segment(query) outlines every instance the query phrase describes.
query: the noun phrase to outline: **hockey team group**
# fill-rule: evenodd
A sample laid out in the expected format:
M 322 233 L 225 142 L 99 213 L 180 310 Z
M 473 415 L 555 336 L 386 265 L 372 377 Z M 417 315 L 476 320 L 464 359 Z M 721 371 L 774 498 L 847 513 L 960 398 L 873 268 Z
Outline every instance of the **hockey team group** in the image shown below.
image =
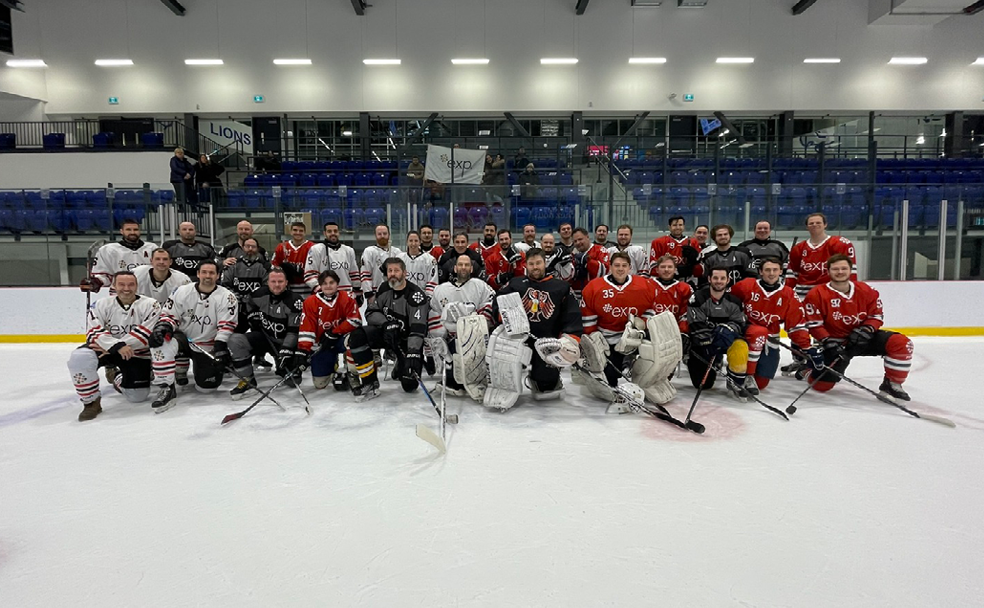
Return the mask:
M 68 366 L 83 408 L 78 420 L 93 420 L 102 410 L 99 368 L 105 368 L 106 380 L 131 403 L 149 401 L 158 414 L 178 403 L 178 388 L 189 384 L 189 367 L 198 392 L 218 390 L 227 374 L 235 379 L 232 399 L 270 395 L 258 387 L 254 368 L 274 366 L 279 385 L 301 386 L 303 374 L 309 369 L 316 389 L 350 391 L 359 402 L 376 397 L 384 374 L 399 382 L 405 392 L 417 391 L 425 374 L 441 373 L 445 394 L 469 398 L 500 412 L 513 407 L 527 388 L 535 401 L 563 396 L 562 369 L 615 412 L 640 412 L 678 424 L 663 406 L 677 394 L 672 379 L 683 361 L 695 389 L 710 388 L 723 373 L 727 392 L 740 401 L 752 399 L 768 407 L 760 395 L 779 370 L 780 347 L 793 351 L 793 362 L 780 370 L 819 391 L 831 390 L 855 356 L 882 356 L 885 371 L 879 394 L 896 402 L 910 400 L 903 388 L 914 350 L 907 336 L 882 329 L 883 313 L 878 291 L 856 278 L 854 246 L 844 237 L 827 235 L 824 214 L 814 213 L 805 220 L 809 236 L 791 248 L 772 238 L 769 221 L 757 222 L 754 238 L 735 246 L 729 225 L 703 226 L 687 236 L 683 217 L 671 218 L 668 233 L 645 246 L 632 243 L 632 226 L 618 226 L 614 243 L 608 242 L 608 226 L 589 231 L 566 224 L 538 238 L 534 225 L 524 226 L 521 240 L 514 242 L 510 231 L 488 223 L 478 241 L 470 242 L 467 234 L 423 227 L 406 235 L 405 250 L 392 245 L 387 225 L 375 226 L 375 241 L 358 259 L 352 247 L 341 242 L 337 223 L 323 225 L 323 242 L 307 241 L 308 226 L 292 223 L 290 240 L 280 243 L 270 259 L 257 242 L 248 220 L 237 225 L 237 240 L 218 251 L 197 239 L 193 223 L 180 224 L 180 238 L 159 246 L 142 240 L 138 222 L 123 221 L 120 240 L 98 248 L 82 291 L 112 290 L 89 308 L 86 343 L 71 353 Z M 790 343 L 779 342 L 782 328 Z

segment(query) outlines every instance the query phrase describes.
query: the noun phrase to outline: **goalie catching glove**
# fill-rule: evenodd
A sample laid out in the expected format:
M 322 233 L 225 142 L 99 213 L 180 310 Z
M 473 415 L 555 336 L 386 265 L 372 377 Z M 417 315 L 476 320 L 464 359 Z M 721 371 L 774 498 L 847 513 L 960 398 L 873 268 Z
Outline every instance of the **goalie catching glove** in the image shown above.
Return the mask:
M 581 352 L 577 339 L 567 333 L 558 338 L 541 338 L 536 340 L 534 347 L 541 358 L 549 365 L 559 368 L 565 368 L 571 366 L 579 359 Z

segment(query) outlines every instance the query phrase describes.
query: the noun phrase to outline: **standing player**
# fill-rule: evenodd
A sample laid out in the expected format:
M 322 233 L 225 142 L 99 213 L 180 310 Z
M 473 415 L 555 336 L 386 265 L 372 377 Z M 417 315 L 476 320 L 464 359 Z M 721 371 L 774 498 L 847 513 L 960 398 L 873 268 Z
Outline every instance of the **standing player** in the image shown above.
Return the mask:
M 745 388 L 753 396 L 766 387 L 777 371 L 779 362 L 780 323 L 784 326 L 792 342 L 801 350 L 808 353 L 811 359 L 819 357 L 819 352 L 810 346 L 810 340 L 802 308 L 791 289 L 782 283 L 782 266 L 778 257 L 765 257 L 760 260 L 759 279 L 747 278 L 740 281 L 731 288 L 731 293 L 742 302 L 745 315 L 748 321 L 744 336 L 749 348 L 749 358 Z
M 309 251 L 305 267 L 305 281 L 310 293 L 316 293 L 320 286 L 319 277 L 326 270 L 332 270 L 336 272 L 339 278 L 338 289 L 350 293 L 355 299 L 360 307 L 363 303 L 361 273 L 356 262 L 355 250 L 350 246 L 342 244 L 339 239 L 340 232 L 338 223 L 328 222 L 323 226 L 325 241 L 313 245 Z
M 226 266 L 222 273 L 221 285 L 234 293 L 240 303 L 239 324 L 236 333 L 244 333 L 249 327 L 244 313 L 247 299 L 262 288 L 266 281 L 269 268 L 265 260 L 260 253 L 256 240 L 251 237 L 244 240 L 242 244 L 242 253 L 237 259 L 235 264 Z
M 152 404 L 153 411 L 160 413 L 174 406 L 178 400 L 175 388 L 175 358 L 180 352 L 194 363 L 196 390 L 205 393 L 212 392 L 221 384 L 225 369 L 232 363 L 227 343 L 237 326 L 239 304 L 234 294 L 217 283 L 219 275 L 217 263 L 203 260 L 198 269 L 198 283 L 179 287 L 162 306 L 162 314 L 149 340 L 154 376 L 153 384 L 160 389 Z
M 631 226 L 627 224 L 622 224 L 617 228 L 616 237 L 616 244 L 610 247 L 606 251 L 610 257 L 615 253 L 620 252 L 624 252 L 629 256 L 630 262 L 630 274 L 646 277 L 650 276 L 647 254 L 641 246 L 631 244 L 633 230 Z
M 779 259 L 784 270 L 789 260 L 789 250 L 785 244 L 780 241 L 771 238 L 771 223 L 766 220 L 762 220 L 755 223 L 754 238 L 743 242 L 738 246 L 748 249 L 756 263 L 758 265 L 763 258 L 770 257 L 774 257 Z
M 606 250 L 612 246 L 612 242 L 608 241 L 609 227 L 605 224 L 599 224 L 595 229 L 595 244 Z
M 540 248 L 540 243 L 537 242 L 536 237 L 536 227 L 532 224 L 527 224 L 523 226 L 523 240 L 520 242 L 515 244 L 515 248 L 525 254 L 525 253 L 534 248 Z
M 569 282 L 574 274 L 572 255 L 564 249 L 556 245 L 553 233 L 547 233 L 541 238 L 541 242 L 546 264 L 546 274 Z
M 901 401 L 909 401 L 910 397 L 902 386 L 907 378 L 911 365 L 913 344 L 905 335 L 881 329 L 883 322 L 883 311 L 879 293 L 868 285 L 853 278 L 854 259 L 844 254 L 835 254 L 828 259 L 826 266 L 831 280 L 826 284 L 817 286 L 808 293 L 804 305 L 810 334 L 823 345 L 823 362 L 842 374 L 854 356 L 883 356 L 885 375 L 879 389 L 882 394 Z M 839 379 L 834 373 L 813 371 L 812 376 L 814 389 L 821 392 L 830 390 Z
M 684 344 L 683 352 L 689 350 L 689 341 L 687 319 L 687 313 L 689 301 L 693 294 L 693 288 L 687 283 L 676 279 L 676 264 L 675 259 L 671 254 L 666 254 L 657 261 L 656 269 L 657 274 L 653 281 L 655 288 L 655 300 L 653 306 L 655 313 L 671 312 L 677 320 Z
M 433 238 L 434 234 L 433 229 L 430 225 L 426 224 L 420 226 L 419 230 L 421 242 L 421 250 L 431 255 L 437 262 L 445 251 L 445 248 L 433 242 Z
M 309 252 L 314 243 L 306 239 L 307 227 L 303 222 L 295 222 L 290 225 L 291 239 L 277 245 L 271 263 L 273 267 L 281 269 L 287 278 L 290 290 L 303 297 L 311 293 L 310 289 L 307 285 L 305 279 L 306 264 Z
M 709 239 L 710 233 L 709 226 L 700 223 L 695 229 L 692 238 L 699 253 L 700 252 L 709 246 Z
M 319 276 L 319 291 L 304 301 L 299 333 L 298 348 L 306 357 L 310 357 L 310 364 L 315 388 L 320 389 L 326 388 L 335 374 L 337 390 L 345 390 L 347 384 L 344 363 L 338 361 L 345 351 L 345 338 L 355 329 L 363 324 L 356 301 L 349 293 L 340 289 L 338 274 L 332 270 L 323 270 Z M 315 344 L 320 345 L 319 351 L 314 352 Z M 295 366 L 304 364 L 304 362 L 295 362 Z
M 150 354 L 147 344 L 150 334 L 160 315 L 161 307 L 154 299 L 137 295 L 138 281 L 131 271 L 123 270 L 115 274 L 114 283 L 116 297 L 100 299 L 88 312 L 86 343 L 72 352 L 68 364 L 76 392 L 83 404 L 83 409 L 78 417 L 79 421 L 91 420 L 102 412 L 98 368 L 112 366 L 119 370 L 113 381 L 114 389 L 123 394 L 130 403 L 144 401 L 149 397 L 151 376 Z
M 483 259 L 487 275 L 487 280 L 491 288 L 496 292 L 513 278 L 525 275 L 526 254 L 513 245 L 510 232 L 507 228 L 497 231 L 498 247 L 486 250 Z
M 498 244 L 497 239 L 498 228 L 496 224 L 492 222 L 487 222 L 483 229 L 483 238 L 469 245 L 469 249 L 474 250 L 484 259 L 488 252 L 496 248 Z
M 580 307 L 581 292 L 591 280 L 604 276 L 609 270 L 608 254 L 600 245 L 591 243 L 587 231 L 583 228 L 576 228 L 573 232 L 574 249 L 572 254 L 574 271 L 570 283 L 573 292 L 578 300 Z
M 399 256 L 400 250 L 396 247 L 390 245 L 390 231 L 387 224 L 376 224 L 374 231 L 376 243 L 367 247 L 362 253 L 361 264 L 361 274 L 362 292 L 366 298 L 367 302 L 371 304 L 379 289 L 386 281 L 386 272 L 382 265 L 386 259 Z
M 453 247 L 449 248 L 438 261 L 439 273 L 439 283 L 448 282 L 456 273 L 455 268 L 458 258 L 462 255 L 466 255 L 472 260 L 472 277 L 484 279 L 485 273 L 484 261 L 480 253 L 468 245 L 468 235 L 464 232 L 458 232 L 454 238 Z
M 170 255 L 173 269 L 186 275 L 193 281 L 197 279 L 197 268 L 202 260 L 214 260 L 217 254 L 210 244 L 198 241 L 196 228 L 194 224 L 186 221 L 179 224 L 179 239 L 167 241 L 161 245 Z
M 228 267 L 234 265 L 237 259 L 244 254 L 243 246 L 246 240 L 254 237 L 254 230 L 252 224 L 246 220 L 242 220 L 237 225 L 237 240 L 226 245 L 218 254 L 218 258 L 223 267 Z M 261 257 L 266 261 L 266 250 L 254 240 L 257 244 L 257 248 Z
M 702 388 L 710 388 L 716 379 L 717 365 L 721 356 L 727 355 L 727 388 L 730 394 L 740 401 L 747 401 L 748 394 L 744 388 L 748 359 L 748 345 L 742 338 L 746 322 L 741 301 L 727 291 L 729 278 L 727 270 L 723 268 L 713 268 L 709 273 L 709 285 L 697 291 L 692 298 L 688 308 L 687 319 L 690 336 L 690 355 L 688 369 L 693 386 L 699 387 L 706 371 L 707 376 Z
M 656 267 L 660 259 L 666 255 L 671 255 L 675 259 L 677 270 L 677 275 L 680 279 L 685 280 L 691 277 L 700 252 L 700 245 L 692 238 L 684 236 L 685 222 L 683 216 L 674 216 L 669 219 L 668 225 L 670 234 L 655 238 L 650 244 L 648 261 L 649 267 L 649 276 L 655 276 L 657 271 Z
M 172 270 L 171 258 L 167 249 L 163 248 L 154 249 L 151 259 L 151 265 L 144 265 L 138 266 L 132 271 L 137 281 L 137 294 L 151 298 L 161 304 L 165 302 L 174 290 L 181 286 L 192 282 L 188 276 L 176 269 Z
M 573 227 L 571 223 L 566 222 L 559 224 L 558 232 L 560 239 L 556 246 L 567 254 L 572 254 L 574 249 L 573 238 Z
M 813 287 L 827 282 L 829 278 L 828 269 L 828 259 L 835 254 L 841 254 L 847 256 L 852 266 L 851 280 L 858 280 L 854 268 L 856 264 L 855 249 L 851 241 L 843 237 L 832 237 L 826 234 L 827 220 L 823 213 L 816 212 L 810 214 L 805 221 L 810 235 L 809 239 L 796 243 L 790 252 L 786 276 L 786 284 L 795 290 L 797 297 L 802 301 Z
M 437 261 L 428 253 L 423 251 L 421 247 L 421 237 L 417 231 L 410 231 L 407 236 L 406 244 L 407 250 L 395 256 L 403 260 L 407 270 L 407 279 L 419 287 L 429 295 L 437 285 L 438 275 Z
M 708 276 L 711 270 L 718 268 L 723 269 L 727 272 L 730 286 L 745 278 L 758 276 L 755 262 L 748 250 L 740 247 L 730 245 L 734 232 L 730 225 L 722 224 L 714 227 L 712 233 L 716 244 L 716 248 L 706 250 L 702 253 L 700 263 L 694 274 L 701 278 Z
M 152 252 L 158 247 L 153 243 L 141 241 L 140 225 L 135 219 L 123 219 L 120 231 L 122 237 L 119 242 L 109 243 L 100 247 L 96 255 L 90 277 L 83 278 L 80 284 L 81 291 L 97 293 L 101 287 L 111 285 L 115 274 L 121 271 L 132 271 L 136 266 L 150 264 Z

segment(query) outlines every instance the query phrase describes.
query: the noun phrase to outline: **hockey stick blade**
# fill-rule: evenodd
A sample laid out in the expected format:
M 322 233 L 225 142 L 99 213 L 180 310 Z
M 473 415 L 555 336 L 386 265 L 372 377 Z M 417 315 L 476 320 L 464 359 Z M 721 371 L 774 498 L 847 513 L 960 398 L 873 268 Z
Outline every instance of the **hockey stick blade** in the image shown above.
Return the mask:
M 416 424 L 416 436 L 434 446 L 440 453 L 444 454 L 447 450 L 445 442 L 427 426 L 422 424 Z
M 224 425 L 235 420 L 239 419 L 245 415 L 246 411 L 239 412 L 227 415 L 221 420 L 221 425 Z
M 917 417 L 925 420 L 933 422 L 952 428 L 956 428 L 957 425 L 951 420 L 944 417 L 936 416 L 927 414 L 917 413 L 916 414 Z
M 674 425 L 697 434 L 703 434 L 706 430 L 704 425 L 694 420 L 686 421 L 679 420 L 665 411 L 653 411 L 644 405 L 630 404 L 632 408 L 640 413 L 643 413 L 660 420 Z M 661 406 L 656 406 L 664 410 Z

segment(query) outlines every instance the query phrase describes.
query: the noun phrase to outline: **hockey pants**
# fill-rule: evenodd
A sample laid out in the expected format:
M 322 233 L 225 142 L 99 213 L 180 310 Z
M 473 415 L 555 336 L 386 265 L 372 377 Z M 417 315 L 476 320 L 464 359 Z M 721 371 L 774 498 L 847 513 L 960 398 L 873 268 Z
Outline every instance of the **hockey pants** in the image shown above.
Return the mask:
M 125 398 L 132 403 L 144 401 L 149 397 L 151 378 L 151 359 L 132 357 L 127 361 L 115 354 L 100 354 L 84 344 L 73 351 L 69 358 L 68 365 L 76 391 L 81 401 L 86 405 L 101 397 L 98 368 L 113 366 L 118 368 L 121 376 L 119 385 Z
M 901 384 L 906 380 L 911 364 L 913 345 L 910 339 L 901 333 L 884 330 L 877 330 L 864 349 L 856 352 L 850 352 L 835 365 L 833 363 L 835 356 L 833 351 L 824 351 L 825 363 L 833 369 L 843 374 L 850 362 L 851 358 L 858 356 L 880 356 L 884 358 L 884 365 L 885 375 L 890 381 Z M 829 391 L 841 379 L 837 375 L 825 371 L 820 373 L 813 371 L 810 377 L 814 390 L 821 392 Z
M 208 391 L 214 390 L 222 383 L 224 370 L 205 354 L 192 348 L 183 333 L 177 332 L 160 347 L 151 349 L 154 378 L 153 385 L 172 385 L 175 381 L 175 357 L 182 355 L 190 359 L 193 365 L 196 388 Z

